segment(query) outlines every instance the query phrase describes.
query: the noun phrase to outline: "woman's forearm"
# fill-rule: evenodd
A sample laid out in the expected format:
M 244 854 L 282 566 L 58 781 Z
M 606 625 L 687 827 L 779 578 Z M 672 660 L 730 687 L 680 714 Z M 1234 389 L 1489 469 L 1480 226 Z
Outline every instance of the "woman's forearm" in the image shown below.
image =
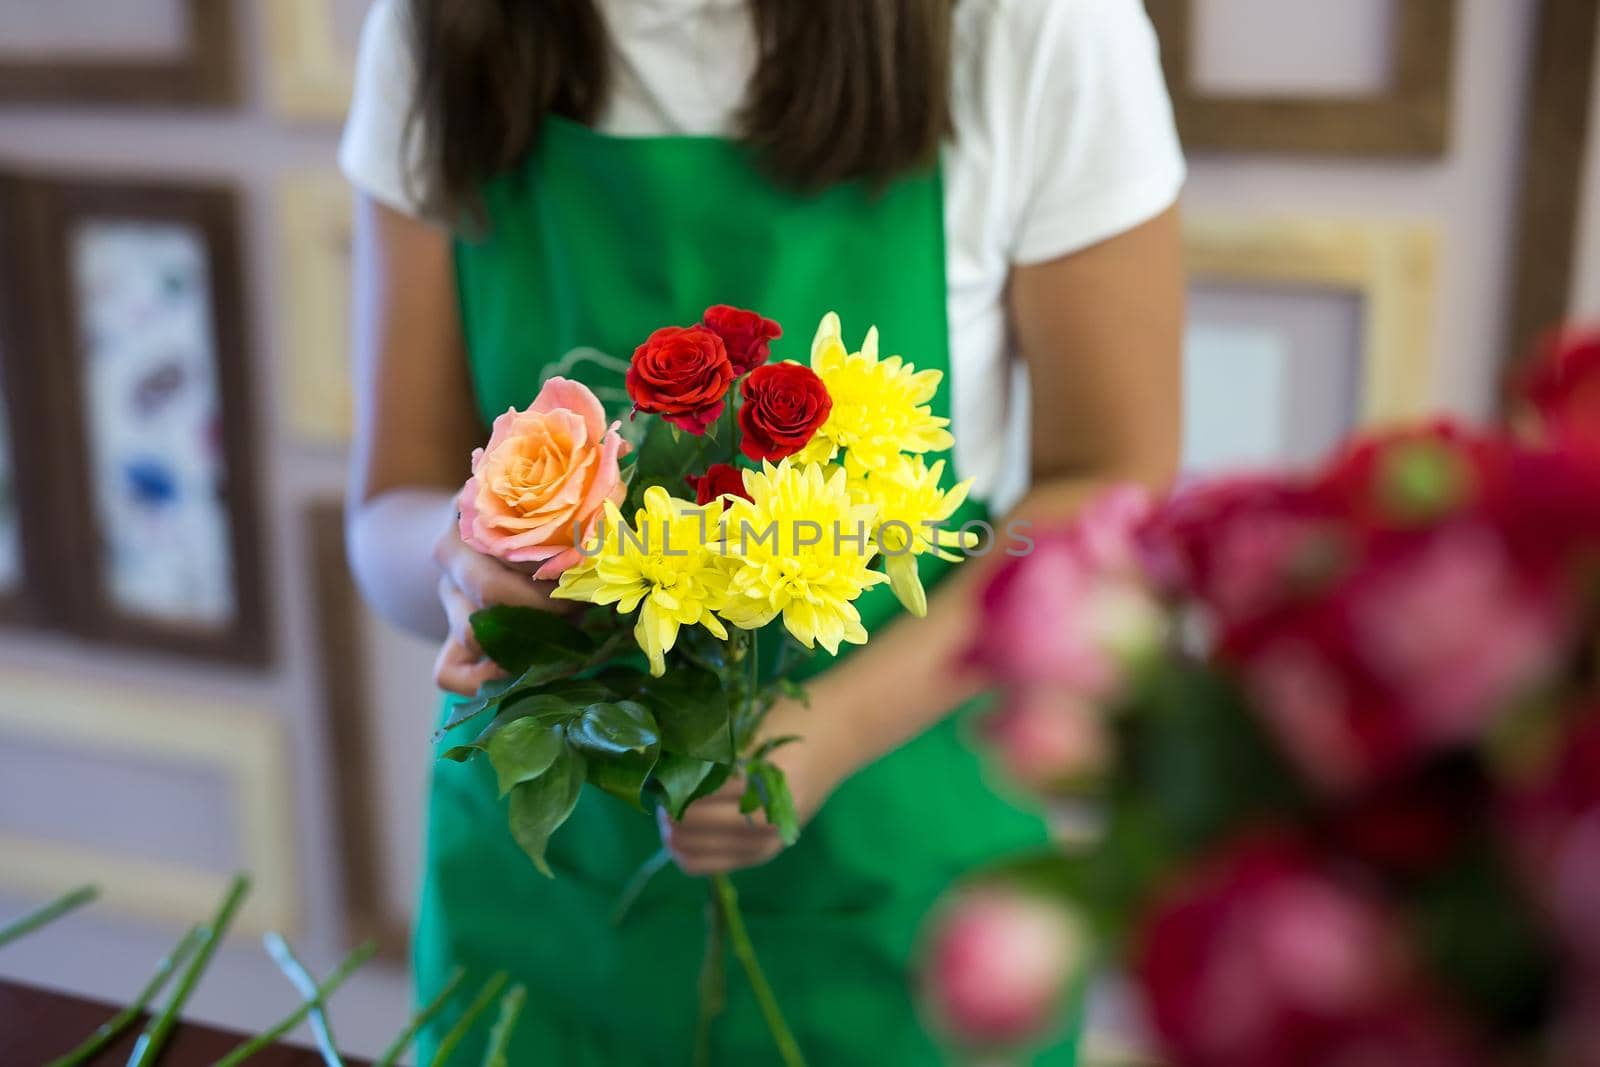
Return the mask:
M 1006 550 L 1022 551 L 1027 543 L 1007 540 L 1008 528 L 1027 536 L 1031 525 L 1066 521 L 1088 497 L 1109 484 L 1105 478 L 1061 480 L 1037 487 L 1009 515 L 995 523 L 996 536 L 991 553 L 966 560 L 930 594 L 926 618 L 901 617 L 838 667 L 810 684 L 809 708 L 796 713 L 794 720 L 769 727 L 775 734 L 794 733 L 833 749 L 824 756 L 845 778 L 926 731 L 983 688 L 982 679 L 963 665 L 964 654 L 981 622 L 974 599 L 986 576 L 1007 559 Z
M 408 488 L 389 490 L 351 507 L 347 528 L 347 543 L 355 578 L 365 598 L 387 621 L 402 629 L 432 640 L 442 640 L 449 631 L 436 587 L 439 575 L 434 562 L 434 548 L 455 513 L 454 493 L 440 489 Z

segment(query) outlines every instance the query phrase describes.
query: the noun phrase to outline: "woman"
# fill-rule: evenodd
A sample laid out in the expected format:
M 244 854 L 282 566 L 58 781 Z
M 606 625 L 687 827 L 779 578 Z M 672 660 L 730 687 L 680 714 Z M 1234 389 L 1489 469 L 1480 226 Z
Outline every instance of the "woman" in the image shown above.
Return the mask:
M 946 375 L 934 412 L 954 417 L 954 466 L 995 521 L 1059 517 L 1106 480 L 1168 481 L 1179 449 L 1181 274 L 1175 202 L 1184 175 L 1150 29 L 1138 0 L 375 0 L 366 29 L 342 164 L 360 196 L 355 240 L 358 412 L 349 543 L 366 595 L 396 623 L 444 639 L 435 670 L 441 689 L 468 694 L 495 672 L 472 641 L 467 615 L 492 602 L 550 607 L 546 586 L 467 549 L 454 533 L 452 496 L 493 414 L 527 403 L 552 372 L 583 379 L 619 411 L 622 361 L 655 325 L 690 322 L 714 302 L 756 308 L 790 329 L 776 355 L 800 359 L 822 312 L 839 309 L 853 341 L 876 322 L 890 350 Z M 810 1063 L 919 1065 L 937 1059 L 915 1016 L 904 972 L 919 919 L 959 869 L 1045 838 L 1041 822 L 985 790 L 952 710 L 975 691 L 957 665 L 972 622 L 967 599 L 985 564 L 974 560 L 933 591 L 926 620 L 892 620 L 887 598 L 863 612 L 878 619 L 870 645 L 812 679 L 809 706 L 778 706 L 769 728 L 805 739 L 778 751 L 808 827 L 794 848 L 737 812 L 737 782 L 659 830 L 677 864 L 650 884 L 620 928 L 607 915 L 630 874 L 659 846 L 656 827 L 602 795 L 587 795 L 551 846 L 555 880 L 541 879 L 510 839 L 492 781 L 478 765 L 436 767 L 416 956 L 419 997 L 430 998 L 457 964 L 478 978 L 503 968 L 531 989 L 512 1063 L 679 1064 L 689 1061 L 704 924 L 702 874 L 735 871 L 752 935 Z M 743 983 L 733 981 L 712 1044 L 715 1063 L 772 1062 L 770 1041 Z M 447 1027 L 465 1004 L 461 993 L 435 1026 Z M 1047 1060 L 1072 1062 L 1067 1040 Z

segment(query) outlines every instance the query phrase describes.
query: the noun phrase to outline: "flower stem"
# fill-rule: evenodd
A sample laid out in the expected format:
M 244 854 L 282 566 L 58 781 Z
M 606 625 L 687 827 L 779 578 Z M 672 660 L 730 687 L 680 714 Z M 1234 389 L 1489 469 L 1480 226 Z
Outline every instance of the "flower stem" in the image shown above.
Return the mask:
M 654 877 L 671 862 L 671 851 L 664 846 L 640 866 L 628 882 L 613 908 L 611 920 L 614 925 L 621 925 L 634 904 Z
M 500 993 L 509 980 L 507 973 L 503 971 L 495 973 L 481 989 L 462 1015 L 441 1041 L 431 1062 L 431 1067 L 444 1067 L 459 1044 L 488 1006 Z
M 725 966 L 724 951 L 726 930 L 720 905 L 714 890 L 707 898 L 707 933 L 704 956 L 698 982 L 699 1003 L 696 1021 L 694 1067 L 710 1067 L 710 1035 L 712 1023 L 725 1007 Z
M 783 1016 L 774 994 L 760 965 L 739 910 L 736 890 L 727 874 L 718 874 L 710 878 L 732 950 L 746 972 L 761 1011 L 778 1050 L 779 1056 L 785 1067 L 805 1067 L 804 1058 Z
M 381 1054 L 375 1062 L 374 1067 L 392 1067 L 413 1041 L 422 1028 L 442 1010 L 446 1003 L 465 979 L 465 969 L 459 966 L 454 969 L 441 990 L 434 999 L 415 1013 L 405 1028 Z
M 201 935 L 196 951 L 184 970 L 162 1013 L 150 1022 L 136 1043 L 129 1059 L 129 1067 L 150 1067 L 157 1062 L 182 1010 L 209 964 L 249 891 L 250 882 L 247 876 L 237 875 L 232 881 L 216 913 Z
M 508 1054 L 509 1044 L 528 992 L 523 984 L 517 984 L 501 999 L 498 1017 L 491 1031 L 488 1050 L 483 1061 L 483 1067 L 508 1067 Z
M 344 1067 L 344 1061 L 339 1052 L 316 981 L 296 956 L 281 934 L 270 932 L 263 937 L 263 944 L 267 953 L 279 967 L 309 1006 L 309 1018 L 314 1037 L 326 1067 Z
M 202 928 L 195 925 L 157 965 L 155 972 L 133 1002 L 99 1027 L 80 1045 L 49 1063 L 46 1067 L 78 1067 L 100 1052 L 123 1033 L 141 1016 L 178 968 L 182 967 L 201 940 Z
M 38 929 L 97 898 L 99 891 L 98 887 L 86 885 L 72 890 L 53 901 L 5 926 L 0 928 L 0 948 Z
M 239 1046 L 235 1050 L 216 1062 L 212 1067 L 234 1067 L 269 1047 L 288 1034 L 304 1020 L 317 1002 L 324 1001 L 334 993 L 352 973 L 369 959 L 376 952 L 376 943 L 369 941 L 356 948 L 316 989 L 316 997 L 305 1001 L 293 1012 L 267 1031 Z

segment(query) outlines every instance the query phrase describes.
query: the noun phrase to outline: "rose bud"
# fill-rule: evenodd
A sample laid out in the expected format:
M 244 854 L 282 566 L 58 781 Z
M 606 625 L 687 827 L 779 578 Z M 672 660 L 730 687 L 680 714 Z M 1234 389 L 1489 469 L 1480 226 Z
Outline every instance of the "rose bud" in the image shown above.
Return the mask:
M 963 1046 L 998 1049 L 1047 1039 L 1065 1017 L 1069 992 L 1084 967 L 1088 952 L 1086 935 L 1079 921 L 1065 905 L 1035 893 L 996 883 L 958 892 L 936 915 L 924 952 L 921 982 L 924 1007 L 935 1027 Z
M 739 411 L 742 452 L 752 460 L 776 462 L 798 452 L 807 445 L 832 412 L 832 400 L 820 377 L 809 368 L 795 362 L 760 365 L 743 379 L 740 390 L 743 403 Z
M 697 504 L 702 506 L 722 496 L 731 496 L 749 500 L 749 495 L 743 483 L 743 475 L 739 468 L 727 463 L 717 463 L 708 468 L 704 474 L 686 476 L 685 481 L 695 493 Z
M 1070 792 L 1074 786 L 1097 777 L 1109 761 L 1109 738 L 1098 712 L 1070 690 L 1046 686 L 1030 686 L 1008 691 L 1002 704 L 982 720 L 979 733 L 1001 771 L 1009 779 L 1031 791 L 1044 794 Z
M 699 325 L 686 328 L 668 327 L 656 330 L 635 352 L 625 378 L 626 389 L 637 411 L 657 415 L 688 433 L 701 434 L 723 414 L 726 395 L 736 375 L 722 340 L 713 332 Z
M 783 335 L 779 324 L 754 312 L 725 305 L 717 305 L 707 309 L 703 317 L 703 325 L 721 338 L 736 375 L 742 375 L 767 362 L 770 354 L 770 342 Z

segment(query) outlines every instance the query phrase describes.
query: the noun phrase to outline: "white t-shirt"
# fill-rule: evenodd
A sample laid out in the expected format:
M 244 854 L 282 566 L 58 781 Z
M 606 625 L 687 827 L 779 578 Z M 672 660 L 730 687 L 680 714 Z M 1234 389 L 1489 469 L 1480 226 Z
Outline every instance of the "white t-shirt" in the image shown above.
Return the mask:
M 1185 173 L 1152 30 L 1140 0 L 961 0 L 955 6 L 952 118 L 955 135 L 943 152 L 952 403 L 958 475 L 975 479 L 974 493 L 1001 511 L 1019 499 L 1028 479 L 1027 385 L 1009 339 L 1004 294 L 1011 266 L 1041 262 L 1085 248 L 1155 217 L 1176 202 Z M 609 28 L 614 61 L 611 96 L 596 128 L 610 135 L 730 135 L 755 60 L 754 30 L 744 0 L 597 0 Z M 356 188 L 389 206 L 416 214 L 406 177 L 418 165 L 403 136 L 413 83 L 406 0 L 375 0 L 363 32 L 354 98 L 340 152 L 341 167 Z M 846 323 L 847 341 L 864 332 L 868 323 Z

